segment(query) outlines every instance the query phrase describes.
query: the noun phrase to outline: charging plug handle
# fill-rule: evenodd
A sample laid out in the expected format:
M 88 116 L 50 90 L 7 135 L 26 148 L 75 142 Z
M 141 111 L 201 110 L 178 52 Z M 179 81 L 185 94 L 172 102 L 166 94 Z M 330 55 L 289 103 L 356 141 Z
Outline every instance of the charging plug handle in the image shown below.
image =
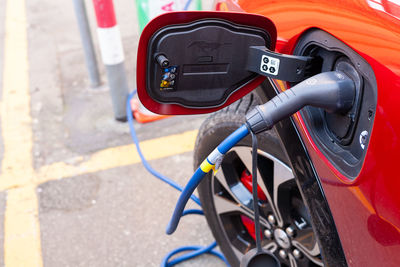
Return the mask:
M 349 111 L 353 105 L 355 100 L 355 85 L 352 79 L 347 76 L 344 72 L 338 71 L 321 73 L 309 78 L 289 89 L 282 92 L 263 105 L 258 105 L 246 115 L 246 123 L 251 130 L 256 133 L 271 129 L 276 123 L 285 118 L 290 116 L 305 106 L 308 105 L 324 109 L 329 112 L 334 112 L 345 113 Z

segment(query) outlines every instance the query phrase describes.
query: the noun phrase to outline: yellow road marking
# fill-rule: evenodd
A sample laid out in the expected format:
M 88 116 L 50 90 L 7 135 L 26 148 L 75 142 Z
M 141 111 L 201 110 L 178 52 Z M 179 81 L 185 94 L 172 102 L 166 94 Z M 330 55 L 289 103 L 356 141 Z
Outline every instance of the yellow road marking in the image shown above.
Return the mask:
M 5 251 L 5 266 L 42 266 L 42 260 L 40 246 L 40 235 L 38 217 L 37 219 L 38 202 L 35 190 L 37 186 L 28 186 L 11 190 L 7 194 L 7 209 L 5 217 Z
M 32 139 L 30 106 L 28 63 L 25 0 L 9 0 L 6 4 L 5 37 L 3 92 L 1 111 L 2 134 L 4 142 L 4 155 L 2 165 L 1 184 L 5 181 L 12 181 L 19 184 L 30 184 L 34 178 L 32 159 Z M 39 222 L 37 221 L 38 211 L 37 198 L 34 185 L 8 191 L 5 214 L 4 233 L 4 262 L 6 266 L 42 266 Z
M 33 144 L 31 124 L 29 87 L 27 31 L 25 0 L 7 0 L 6 16 L 3 91 L 3 95 L 0 107 L 2 133 L 4 148 L 0 181 L 0 191 L 7 190 L 7 198 L 4 227 L 4 260 L 5 266 L 43 266 L 40 236 L 40 227 L 38 219 L 38 200 L 36 192 L 36 185 L 48 181 L 125 166 L 140 162 L 140 158 L 133 144 L 106 149 L 92 154 L 86 161 L 82 157 L 71 164 L 60 162 L 45 166 L 36 171 L 33 167 L 32 148 Z M 197 130 L 182 133 L 141 142 L 141 147 L 146 159 L 151 160 L 176 155 L 193 150 Z
M 15 180 L 22 181 L 26 181 L 31 178 L 21 173 L 32 172 L 32 158 L 31 154 L 32 148 L 32 142 L 29 87 L 26 26 L 25 13 L 25 5 L 24 0 L 8 0 L 6 11 L 5 43 L 4 64 L 2 110 L 2 131 L 4 142 L 4 156 L 2 164 L 2 174 L 12 175 Z
M 74 176 L 106 170 L 118 167 L 126 166 L 140 162 L 140 158 L 136 150 L 136 146 L 132 144 L 109 148 L 96 152 L 89 156 L 87 161 L 83 157 L 79 157 L 62 162 L 58 162 L 44 166 L 35 172 L 20 171 L 33 178 L 27 181 L 14 180 L 12 176 L 8 174 L 4 176 L 0 179 L 0 191 L 8 190 L 22 187 L 34 184 L 38 185 L 45 182 Z M 192 130 L 177 134 L 153 139 L 141 142 L 140 144 L 143 154 L 147 160 L 152 160 L 189 152 L 194 149 L 194 145 L 198 130 Z M 66 162 L 75 162 L 75 164 L 69 163 Z
M 134 145 L 125 145 L 106 149 L 93 154 L 90 159 L 75 166 L 62 162 L 56 163 L 40 168 L 38 172 L 38 184 L 51 180 L 57 179 L 101 171 L 122 166 L 126 166 L 140 162 L 139 156 Z M 175 155 L 191 151 L 194 149 L 194 143 L 198 130 L 193 130 L 179 134 L 162 137 L 141 142 L 140 145 L 143 153 L 147 160 L 152 160 Z

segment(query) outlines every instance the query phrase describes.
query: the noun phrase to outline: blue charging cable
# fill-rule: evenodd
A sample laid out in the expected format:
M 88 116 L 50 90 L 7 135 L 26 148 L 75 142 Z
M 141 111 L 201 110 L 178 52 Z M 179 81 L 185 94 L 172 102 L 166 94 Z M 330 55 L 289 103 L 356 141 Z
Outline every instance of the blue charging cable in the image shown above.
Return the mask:
M 246 125 L 243 125 L 235 131 L 224 140 L 202 163 L 197 169 L 183 190 L 179 198 L 177 203 L 172 217 L 167 227 L 166 233 L 171 234 L 175 231 L 178 225 L 180 219 L 184 211 L 185 206 L 189 199 L 192 195 L 194 191 L 208 172 L 212 170 L 217 171 L 218 167 L 222 160 L 224 155 L 235 145 L 250 133 Z
M 223 254 L 218 251 L 214 249 L 217 245 L 215 241 L 207 247 L 199 246 L 186 246 L 175 249 L 167 254 L 162 261 L 161 267 L 168 267 L 193 258 L 206 253 L 214 255 L 218 257 L 222 260 L 229 266 L 230 266 Z M 140 148 L 139 141 L 137 137 L 133 122 L 133 117 L 130 104 L 131 100 L 136 93 L 135 89 L 128 97 L 126 107 L 126 112 L 131 135 L 132 139 L 135 144 L 138 153 L 141 159 L 143 165 L 152 175 L 171 186 L 177 190 L 182 192 L 184 189 L 174 181 L 152 168 L 148 162 L 145 158 Z M 183 210 L 179 215 L 178 222 L 180 217 L 186 215 L 193 214 L 204 215 L 203 211 L 199 209 L 189 209 L 185 210 L 181 209 Z M 201 207 L 201 203 L 198 197 L 192 194 L 194 189 L 186 199 L 185 204 L 190 197 L 193 201 Z M 169 261 L 173 256 L 177 254 L 186 251 L 191 251 L 175 258 L 173 260 Z M 185 196 L 188 196 L 186 193 Z
M 185 4 L 183 11 L 184 9 L 184 11 L 188 10 L 189 7 L 192 1 L 193 0 L 188 0 Z

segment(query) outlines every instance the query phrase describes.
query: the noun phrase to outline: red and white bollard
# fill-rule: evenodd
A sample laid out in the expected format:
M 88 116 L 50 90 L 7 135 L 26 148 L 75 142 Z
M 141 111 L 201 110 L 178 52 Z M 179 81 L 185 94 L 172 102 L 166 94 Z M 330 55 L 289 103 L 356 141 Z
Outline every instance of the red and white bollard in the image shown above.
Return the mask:
M 126 121 L 125 105 L 129 90 L 127 80 L 124 64 L 124 55 L 121 37 L 115 14 L 113 2 L 112 0 L 93 0 L 94 7 L 98 26 L 98 36 L 102 60 L 106 68 L 107 77 L 111 95 L 115 119 L 121 121 Z

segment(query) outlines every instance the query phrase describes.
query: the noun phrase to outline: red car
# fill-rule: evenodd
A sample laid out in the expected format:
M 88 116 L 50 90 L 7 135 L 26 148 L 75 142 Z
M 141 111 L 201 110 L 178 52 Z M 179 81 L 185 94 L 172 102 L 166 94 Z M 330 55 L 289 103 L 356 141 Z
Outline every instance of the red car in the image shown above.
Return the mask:
M 162 114 L 197 114 L 220 110 L 210 116 L 201 127 L 195 149 L 195 162 L 196 168 L 218 144 L 245 121 L 245 114 L 255 106 L 266 102 L 277 94 L 297 84 L 301 79 L 276 80 L 270 72 L 267 80 L 259 74 L 249 74 L 249 62 L 251 58 L 243 47 L 259 44 L 257 39 L 266 32 L 270 35 L 262 41 L 268 49 L 298 59 L 308 59 L 303 78 L 325 72 L 342 71 L 352 76 L 357 91 L 351 110 L 346 113 L 331 113 L 317 107 L 307 106 L 292 116 L 277 123 L 273 130 L 259 134 L 258 169 L 261 180 L 257 189 L 261 219 L 262 246 L 275 254 L 283 266 L 400 266 L 400 181 L 397 176 L 397 162 L 400 149 L 400 123 L 398 106 L 400 102 L 400 2 L 392 0 L 301 1 L 229 0 L 215 2 L 215 10 L 241 13 L 200 13 L 185 16 L 189 12 L 163 16 L 148 26 L 141 38 L 138 63 L 147 68 L 138 69 L 138 94 L 147 108 Z M 198 189 L 208 223 L 222 251 L 232 266 L 238 266 L 243 255 L 255 246 L 254 215 L 251 203 L 251 140 L 245 138 L 225 155 L 218 173 L 207 176 Z M 240 32 L 240 38 L 227 42 L 211 30 L 199 40 L 184 34 L 202 28 L 227 22 L 226 32 Z M 152 91 L 153 82 L 159 85 L 161 72 L 151 72 L 158 66 L 153 57 L 158 57 L 161 53 L 178 69 L 173 79 L 162 79 L 173 84 L 154 86 L 158 89 Z M 162 37 L 153 37 L 161 32 L 173 31 L 164 26 L 174 24 L 174 34 L 183 40 L 176 57 L 173 51 L 163 51 Z M 175 84 L 190 86 L 192 91 L 182 90 Z M 229 81 L 230 90 L 220 90 Z M 246 74 L 236 70 L 248 66 Z M 242 44 L 242 38 L 250 43 Z M 197 47 L 197 55 L 191 47 Z M 188 95 L 196 95 L 192 100 Z

